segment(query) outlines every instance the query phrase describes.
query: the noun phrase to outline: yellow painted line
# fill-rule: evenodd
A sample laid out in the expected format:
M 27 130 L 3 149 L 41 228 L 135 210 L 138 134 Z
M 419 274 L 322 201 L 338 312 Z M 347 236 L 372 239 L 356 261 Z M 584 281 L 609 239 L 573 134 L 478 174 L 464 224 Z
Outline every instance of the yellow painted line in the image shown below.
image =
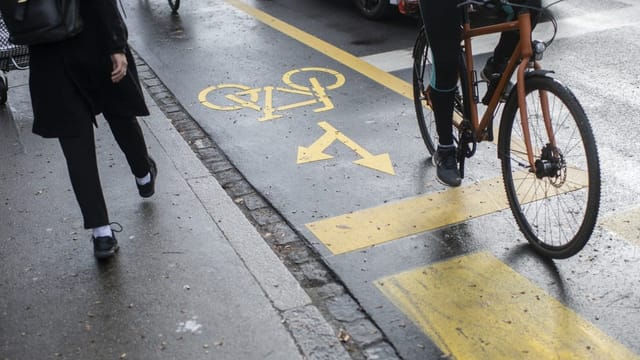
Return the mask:
M 384 278 L 375 282 L 376 287 L 418 326 L 450 359 L 620 359 L 631 360 L 639 357 L 528 280 L 488 253 L 482 252 L 454 259 Z
M 635 243 L 636 245 L 640 245 L 640 222 L 637 220 L 640 219 L 640 208 L 634 208 L 636 209 L 631 209 L 609 215 L 601 221 L 601 225 L 631 242 Z
M 314 49 L 378 83 L 407 98 L 413 99 L 413 92 L 411 84 L 372 65 L 345 51 L 329 43 L 280 20 L 266 13 L 255 8 L 240 0 L 224 0 L 229 4 L 241 10 L 269 26 Z
M 445 191 L 409 198 L 375 207 L 306 224 L 307 228 L 335 255 L 362 249 L 423 232 L 461 222 L 508 208 L 503 182 L 499 177 L 478 182 L 471 185 L 448 189 Z M 570 169 L 565 186 L 556 190 L 556 195 L 580 189 L 587 183 L 586 172 Z M 527 192 L 528 201 L 538 200 L 544 195 L 544 191 L 534 191 L 540 186 L 529 175 L 529 180 L 523 180 L 519 188 Z

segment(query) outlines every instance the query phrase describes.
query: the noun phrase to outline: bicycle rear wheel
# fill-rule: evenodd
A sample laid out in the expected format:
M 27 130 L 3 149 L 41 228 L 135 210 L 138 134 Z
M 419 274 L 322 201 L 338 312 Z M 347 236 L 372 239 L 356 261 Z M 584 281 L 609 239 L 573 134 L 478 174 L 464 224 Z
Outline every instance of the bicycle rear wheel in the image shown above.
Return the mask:
M 419 33 L 413 51 L 413 93 L 414 103 L 418 125 L 423 140 L 430 154 L 433 155 L 437 148 L 438 142 L 438 137 L 435 118 L 428 96 L 429 87 L 433 65 L 429 44 L 424 27 Z M 454 101 L 454 111 L 453 118 L 459 122 L 464 118 L 463 97 L 457 89 Z M 463 84 L 466 77 L 463 59 L 461 59 L 459 73 L 463 80 L 458 82 Z M 458 140 L 458 130 L 454 125 L 453 130 L 453 138 Z M 458 89 L 465 89 L 459 85 Z
M 501 122 L 498 146 L 507 198 L 518 226 L 534 249 L 546 257 L 562 259 L 575 255 L 586 245 L 595 227 L 600 201 L 600 170 L 596 144 L 590 125 L 582 107 L 571 91 L 559 82 L 549 77 L 535 76 L 526 79 L 526 105 L 536 168 L 531 169 L 526 152 L 517 96 L 511 96 L 504 110 Z M 544 122 L 540 99 L 543 94 L 547 96 L 556 146 L 552 146 Z
M 176 13 L 179 8 L 180 4 L 180 0 L 168 0 L 169 5 L 173 12 Z

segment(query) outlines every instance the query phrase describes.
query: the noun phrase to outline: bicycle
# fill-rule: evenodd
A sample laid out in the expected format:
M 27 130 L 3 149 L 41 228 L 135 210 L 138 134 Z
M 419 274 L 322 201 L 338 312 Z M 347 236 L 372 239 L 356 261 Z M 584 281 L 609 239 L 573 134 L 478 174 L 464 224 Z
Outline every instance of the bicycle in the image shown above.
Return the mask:
M 177 13 L 178 10 L 180 5 L 180 0 L 168 0 L 169 5 L 173 13 Z
M 546 42 L 531 39 L 531 17 L 528 6 L 503 0 L 468 0 L 461 3 L 462 21 L 458 87 L 454 103 L 454 137 L 457 144 L 457 158 L 463 178 L 465 159 L 474 156 L 479 142 L 494 140 L 493 120 L 502 104 L 504 104 L 498 129 L 497 155 L 500 160 L 503 180 L 509 205 L 519 228 L 533 248 L 545 257 L 563 259 L 573 256 L 587 244 L 595 226 L 599 209 L 601 184 L 598 153 L 594 136 L 586 115 L 575 95 L 564 85 L 550 76 L 554 72 L 542 69 L 539 61 L 557 34 L 557 23 L 546 7 L 538 10 L 548 15 L 553 27 L 553 36 Z M 519 30 L 521 40 L 512 55 L 480 120 L 478 111 L 479 97 L 478 85 L 484 81 L 478 80 L 473 65 L 472 38 L 482 35 L 498 33 L 509 30 Z M 437 134 L 429 97 L 429 71 L 431 66 L 429 59 L 429 43 L 423 26 L 418 35 L 413 51 L 413 87 L 416 112 L 421 135 L 430 154 L 436 152 Z M 519 10 L 516 19 L 495 24 L 471 27 L 470 14 L 474 6 L 492 6 L 509 5 Z M 515 72 L 516 86 L 508 86 Z

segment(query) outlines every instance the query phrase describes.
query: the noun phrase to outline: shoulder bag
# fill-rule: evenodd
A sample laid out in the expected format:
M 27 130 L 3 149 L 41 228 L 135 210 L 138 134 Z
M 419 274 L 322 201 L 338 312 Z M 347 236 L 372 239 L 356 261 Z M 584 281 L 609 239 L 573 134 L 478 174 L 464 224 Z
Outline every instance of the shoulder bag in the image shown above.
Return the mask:
M 82 31 L 83 24 L 80 15 L 79 7 L 82 0 L 0 0 L 0 10 L 10 35 L 9 40 L 16 45 L 32 45 L 55 42 L 67 39 L 77 35 Z

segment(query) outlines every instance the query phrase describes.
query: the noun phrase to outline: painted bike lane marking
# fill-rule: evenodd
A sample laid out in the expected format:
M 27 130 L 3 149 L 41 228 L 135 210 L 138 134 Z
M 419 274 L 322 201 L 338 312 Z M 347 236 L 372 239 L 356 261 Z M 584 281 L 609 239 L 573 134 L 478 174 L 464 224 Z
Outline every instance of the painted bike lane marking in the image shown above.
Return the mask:
M 402 200 L 306 224 L 307 228 L 335 255 L 355 251 L 457 223 L 509 208 L 502 180 L 495 178 L 481 181 L 474 184 L 450 189 L 440 192 Z M 580 170 L 569 168 L 568 179 L 562 187 L 555 190 L 557 194 L 579 190 L 587 184 L 586 172 Z M 544 192 L 531 191 L 527 202 L 539 200 L 539 196 L 546 196 Z M 524 184 L 521 189 L 529 189 Z M 536 184 L 532 179 L 531 186 Z
M 335 106 L 328 95 L 327 91 L 334 90 L 343 86 L 346 80 L 344 75 L 334 70 L 318 67 L 306 67 L 306 68 L 290 70 L 282 76 L 282 81 L 287 87 L 266 86 L 255 88 L 240 84 L 221 84 L 207 87 L 201 91 L 198 96 L 199 101 L 203 106 L 216 111 L 235 111 L 248 109 L 259 113 L 258 121 L 263 122 L 282 118 L 285 112 L 297 108 L 314 106 L 312 112 L 319 113 L 334 110 Z M 341 143 L 356 153 L 361 158 L 352 163 L 391 175 L 395 175 L 392 161 L 388 153 L 374 155 L 342 132 L 337 129 L 326 121 L 322 121 L 317 124 L 326 132 L 308 146 L 298 146 L 297 157 L 297 165 L 330 159 L 334 157 L 323 152 L 336 141 Z M 274 102 L 276 95 L 285 98 L 295 95 L 296 101 L 276 106 Z M 301 79 L 305 79 L 309 82 L 309 86 L 303 85 L 299 83 Z M 329 85 L 323 85 L 321 80 L 328 80 Z
M 639 359 L 635 354 L 587 321 L 537 286 L 489 253 L 481 252 L 451 259 L 377 280 L 374 285 L 433 340 L 435 344 L 448 358 L 463 359 Z

